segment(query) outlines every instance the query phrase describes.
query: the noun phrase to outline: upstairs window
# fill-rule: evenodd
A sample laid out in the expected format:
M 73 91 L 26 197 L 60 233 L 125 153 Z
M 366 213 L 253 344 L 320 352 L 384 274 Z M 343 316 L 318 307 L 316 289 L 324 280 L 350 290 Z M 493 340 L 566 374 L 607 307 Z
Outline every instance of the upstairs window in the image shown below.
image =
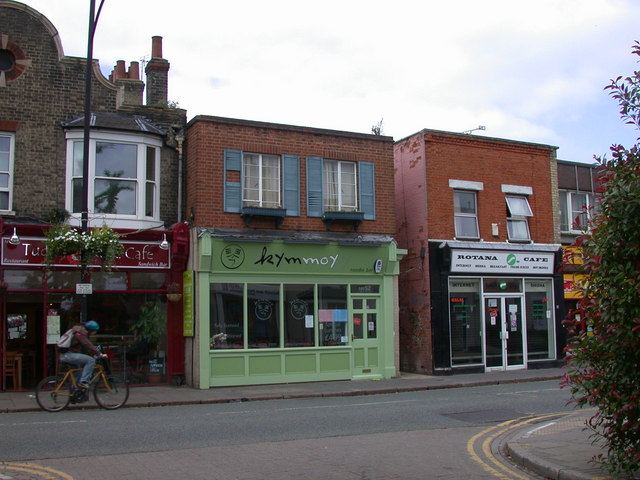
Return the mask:
M 510 240 L 519 241 L 530 241 L 530 236 L 527 217 L 534 216 L 526 196 L 507 195 L 506 197 L 508 218 L 507 216 L 507 222 L 508 236 Z
M 146 222 L 159 222 L 159 167 L 161 140 L 121 134 L 100 134 L 92 133 L 89 146 L 88 199 L 88 209 L 91 217 L 98 219 L 98 223 L 108 221 L 110 225 L 125 227 L 144 227 Z M 68 142 L 68 184 L 67 209 L 79 218 L 82 212 L 83 198 L 83 147 L 82 132 L 69 132 L 67 136 Z
M 281 208 L 280 193 L 280 157 L 277 155 L 269 155 L 249 153 L 243 153 L 243 206 L 270 208 Z
M 363 220 L 375 220 L 375 170 L 373 162 L 352 162 L 337 160 L 332 160 L 311 156 L 306 158 L 307 204 L 307 215 L 311 217 L 322 217 L 328 212 L 358 212 L 353 215 L 362 215 Z
M 13 191 L 13 174 L 14 152 L 14 135 L 8 133 L 0 132 L 0 211 L 9 211 L 12 209 Z
M 591 218 L 597 206 L 594 194 L 583 192 L 564 191 L 560 190 L 560 197 L 561 231 L 565 232 L 580 233 L 584 232 L 588 226 L 588 222 Z
M 353 162 L 330 160 L 325 160 L 323 169 L 324 207 L 325 211 L 358 211 L 357 196 L 356 173 L 356 164 Z
M 260 208 L 283 209 L 286 216 L 298 216 L 300 209 L 299 186 L 300 182 L 299 173 L 299 156 L 284 154 L 280 155 L 249 153 L 233 149 L 224 149 L 224 212 L 243 214 L 243 209 Z
M 479 238 L 479 232 L 477 215 L 476 192 L 456 190 L 454 193 L 454 211 L 455 233 L 456 238 L 468 238 L 475 239 Z

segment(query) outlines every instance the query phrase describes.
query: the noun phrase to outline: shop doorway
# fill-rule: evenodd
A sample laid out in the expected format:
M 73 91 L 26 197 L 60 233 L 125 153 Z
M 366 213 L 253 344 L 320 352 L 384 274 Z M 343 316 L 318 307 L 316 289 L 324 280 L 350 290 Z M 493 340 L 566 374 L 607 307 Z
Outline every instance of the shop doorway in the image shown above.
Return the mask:
M 354 375 L 378 375 L 380 371 L 378 331 L 377 328 L 379 297 L 366 296 L 368 297 L 352 296 L 351 301 L 352 345 L 354 357 Z
M 485 296 L 484 301 L 484 312 L 485 366 L 487 370 L 498 370 L 517 369 L 525 367 L 525 332 L 523 326 L 523 298 L 519 296 Z

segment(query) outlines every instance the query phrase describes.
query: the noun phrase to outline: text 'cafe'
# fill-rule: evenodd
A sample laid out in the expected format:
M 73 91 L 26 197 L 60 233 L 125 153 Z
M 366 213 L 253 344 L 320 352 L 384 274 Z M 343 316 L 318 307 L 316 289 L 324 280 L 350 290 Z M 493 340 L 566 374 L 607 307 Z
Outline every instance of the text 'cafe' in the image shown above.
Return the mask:
M 437 372 L 483 371 L 549 367 L 556 364 L 561 357 L 565 341 L 562 320 L 564 316 L 562 305 L 562 275 L 557 273 L 562 254 L 558 245 L 545 244 L 513 245 L 487 242 L 483 244 L 450 241 L 446 242 L 430 242 L 430 261 L 434 343 L 434 361 Z
M 172 284 L 182 288 L 182 278 L 188 254 L 188 232 L 185 226 L 178 224 L 173 230 L 137 232 L 119 231 L 125 251 L 109 271 L 102 269 L 98 263 L 88 267 L 88 279 L 82 279 L 76 255 L 57 257 L 53 265 L 45 269 L 46 247 L 44 240 L 44 226 L 22 225 L 15 230 L 12 225 L 5 225 L 2 236 L 0 306 L 5 319 L 0 327 L 2 335 L 2 365 L 6 365 L 7 359 L 19 359 L 20 374 L 8 380 L 3 372 L 2 390 L 33 387 L 41 377 L 55 373 L 59 368 L 54 346 L 64 331 L 79 322 L 83 292 L 87 303 L 87 318 L 98 322 L 101 328 L 93 342 L 102 345 L 111 358 L 114 370 L 126 370 L 132 384 L 167 382 L 173 377 L 184 375 L 182 327 L 182 302 L 167 301 L 167 286 Z

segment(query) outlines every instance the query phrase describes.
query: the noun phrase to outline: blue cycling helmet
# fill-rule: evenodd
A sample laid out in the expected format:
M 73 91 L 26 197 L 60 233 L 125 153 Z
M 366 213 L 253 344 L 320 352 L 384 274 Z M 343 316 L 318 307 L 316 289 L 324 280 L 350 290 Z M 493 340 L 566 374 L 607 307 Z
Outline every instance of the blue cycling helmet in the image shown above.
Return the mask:
M 86 322 L 84 326 L 87 330 L 92 331 L 98 331 L 100 328 L 99 324 L 95 321 L 91 320 L 91 321 Z

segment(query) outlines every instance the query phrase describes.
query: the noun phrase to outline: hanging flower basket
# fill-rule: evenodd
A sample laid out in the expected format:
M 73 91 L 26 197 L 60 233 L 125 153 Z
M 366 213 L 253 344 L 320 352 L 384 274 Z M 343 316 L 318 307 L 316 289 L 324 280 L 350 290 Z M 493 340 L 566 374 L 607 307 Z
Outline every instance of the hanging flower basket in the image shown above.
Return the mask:
M 116 258 L 124 253 L 124 248 L 120 241 L 120 236 L 109 227 L 105 225 L 99 228 L 92 229 L 88 232 L 82 232 L 68 225 L 61 225 L 50 228 L 45 235 L 46 255 L 45 262 L 50 267 L 54 262 L 56 257 L 75 255 L 81 259 L 85 266 L 95 258 L 98 258 L 104 269 L 110 269 Z

